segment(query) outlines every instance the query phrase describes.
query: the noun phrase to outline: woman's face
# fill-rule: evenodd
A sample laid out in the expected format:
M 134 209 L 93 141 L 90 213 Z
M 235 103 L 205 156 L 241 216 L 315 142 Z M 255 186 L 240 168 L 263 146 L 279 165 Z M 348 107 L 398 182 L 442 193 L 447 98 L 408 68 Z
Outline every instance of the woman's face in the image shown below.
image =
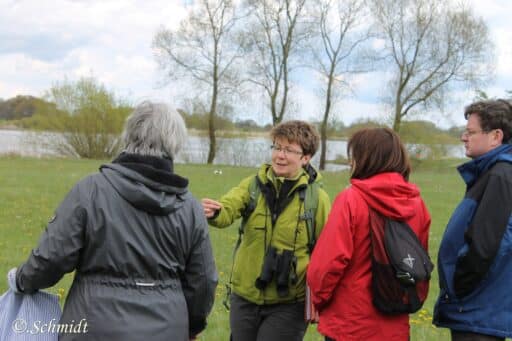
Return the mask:
M 271 164 L 275 175 L 280 177 L 291 178 L 295 177 L 303 166 L 307 164 L 312 157 L 309 155 L 303 155 L 303 152 L 299 144 L 295 143 L 291 143 L 286 139 L 280 138 L 276 138 L 273 143 L 272 154 L 271 158 L 272 162 Z

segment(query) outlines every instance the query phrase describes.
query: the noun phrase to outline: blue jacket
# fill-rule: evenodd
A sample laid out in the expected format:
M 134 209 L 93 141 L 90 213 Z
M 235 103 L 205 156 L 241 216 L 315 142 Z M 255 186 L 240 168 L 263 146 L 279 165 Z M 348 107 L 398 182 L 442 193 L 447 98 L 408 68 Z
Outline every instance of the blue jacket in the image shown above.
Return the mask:
M 455 210 L 448 224 L 442 239 L 438 256 L 438 265 L 440 294 L 435 306 L 433 323 L 438 326 L 460 331 L 472 332 L 500 337 L 512 337 L 512 297 L 510 291 L 512 277 L 512 145 L 504 144 L 477 158 L 460 166 L 458 169 L 467 186 L 465 197 Z

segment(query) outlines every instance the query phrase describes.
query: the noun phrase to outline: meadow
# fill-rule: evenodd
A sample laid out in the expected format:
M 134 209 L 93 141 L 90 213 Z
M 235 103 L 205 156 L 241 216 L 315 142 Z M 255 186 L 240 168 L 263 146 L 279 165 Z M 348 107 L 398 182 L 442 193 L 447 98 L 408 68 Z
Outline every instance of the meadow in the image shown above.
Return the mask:
M 49 219 L 53 216 L 53 212 L 65 195 L 78 180 L 91 173 L 97 171 L 100 165 L 106 161 L 95 160 L 45 159 L 22 158 L 14 156 L 0 157 L 0 277 L 0 294 L 7 290 L 6 274 L 9 269 L 25 261 L 31 250 L 35 246 Z M 444 160 L 438 161 L 416 163 L 410 180 L 420 187 L 424 199 L 432 216 L 432 222 L 429 249 L 435 265 L 437 261 L 437 252 L 444 228 L 453 210 L 463 195 L 464 185 L 455 168 L 462 160 Z M 208 327 L 200 336 L 199 340 L 229 340 L 229 315 L 222 303 L 225 296 L 225 285 L 229 279 L 233 248 L 237 238 L 238 222 L 229 228 L 221 230 L 212 228 L 210 230 L 219 276 L 219 283 L 214 307 L 208 321 Z M 190 191 L 198 198 L 207 197 L 217 198 L 239 182 L 244 177 L 255 173 L 255 168 L 247 168 L 212 165 L 187 165 L 177 164 L 175 172 L 190 179 Z M 411 340 L 449 340 L 449 334 L 447 330 L 435 328 L 431 323 L 434 303 L 438 293 L 437 272 L 434 271 L 428 299 L 422 310 L 411 316 Z M 324 172 L 324 186 L 332 200 L 348 183 L 348 172 Z M 72 281 L 72 274 L 68 274 L 59 283 L 47 290 L 60 296 L 62 304 Z M 323 340 L 313 324 L 309 329 L 304 340 L 311 341 Z

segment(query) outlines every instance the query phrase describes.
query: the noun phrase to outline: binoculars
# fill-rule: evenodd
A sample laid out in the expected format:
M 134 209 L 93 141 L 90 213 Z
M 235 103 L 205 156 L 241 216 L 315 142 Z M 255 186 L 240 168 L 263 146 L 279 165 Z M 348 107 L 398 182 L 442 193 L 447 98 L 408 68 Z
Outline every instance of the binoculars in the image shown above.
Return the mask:
M 288 295 L 289 291 L 289 285 L 295 285 L 297 282 L 296 266 L 297 268 L 297 259 L 292 250 L 285 250 L 279 255 L 275 247 L 269 247 L 265 256 L 264 261 L 260 275 L 255 281 L 255 285 L 259 290 L 264 290 L 275 277 L 277 286 L 277 292 L 280 297 L 284 297 Z

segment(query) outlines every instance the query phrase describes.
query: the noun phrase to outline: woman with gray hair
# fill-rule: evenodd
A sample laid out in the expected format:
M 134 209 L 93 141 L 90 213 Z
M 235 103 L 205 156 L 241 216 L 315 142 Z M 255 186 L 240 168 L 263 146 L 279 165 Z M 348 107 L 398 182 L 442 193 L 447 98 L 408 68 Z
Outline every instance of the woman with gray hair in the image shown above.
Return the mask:
M 188 180 L 173 173 L 173 160 L 186 138 L 186 128 L 181 116 L 165 104 L 142 102 L 127 119 L 123 134 L 124 150 L 113 162 L 100 167 L 100 172 L 87 177 L 75 185 L 56 211 L 39 242 L 25 263 L 9 273 L 9 285 L 15 291 L 29 294 L 57 283 L 65 273 L 75 270 L 75 277 L 64 307 L 58 330 L 60 340 L 142 340 L 149 337 L 153 340 L 192 340 L 206 327 L 206 318 L 212 308 L 217 279 L 206 219 L 201 206 L 187 189 Z M 82 328 L 78 334 L 64 327 L 82 322 Z

